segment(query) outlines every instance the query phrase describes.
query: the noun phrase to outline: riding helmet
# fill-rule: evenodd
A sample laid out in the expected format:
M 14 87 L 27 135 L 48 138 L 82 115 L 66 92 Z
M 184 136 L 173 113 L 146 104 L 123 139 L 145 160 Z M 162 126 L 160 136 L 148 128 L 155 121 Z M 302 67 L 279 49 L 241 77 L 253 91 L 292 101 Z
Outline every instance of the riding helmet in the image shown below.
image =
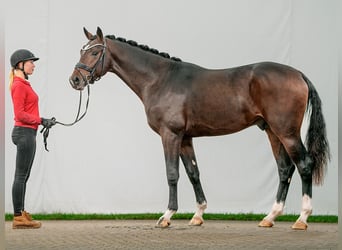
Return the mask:
M 19 49 L 14 52 L 10 58 L 10 62 L 12 67 L 14 68 L 16 67 L 18 63 L 25 61 L 31 60 L 35 61 L 40 59 L 36 57 L 35 57 L 33 53 L 30 51 L 26 49 Z

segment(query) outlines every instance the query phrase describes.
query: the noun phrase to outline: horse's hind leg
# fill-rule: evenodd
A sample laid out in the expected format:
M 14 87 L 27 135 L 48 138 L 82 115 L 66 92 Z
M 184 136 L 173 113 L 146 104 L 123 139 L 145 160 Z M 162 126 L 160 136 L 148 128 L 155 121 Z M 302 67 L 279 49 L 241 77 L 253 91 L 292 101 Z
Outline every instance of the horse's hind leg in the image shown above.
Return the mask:
M 301 137 L 290 137 L 282 139 L 284 146 L 289 154 L 289 155 L 292 160 L 296 165 L 301 178 L 302 184 L 302 210 L 300 216 L 297 220 L 292 227 L 293 229 L 302 230 L 307 229 L 307 218 L 311 215 L 312 211 L 311 199 L 312 195 L 312 160 L 304 146 L 300 138 Z
M 192 225 L 199 225 L 203 224 L 203 215 L 205 208 L 206 210 L 207 204 L 206 200 L 201 184 L 199 171 L 193 147 L 192 138 L 190 137 L 184 137 L 181 146 L 181 153 L 180 155 L 186 171 L 191 183 L 192 183 L 196 198 L 197 204 L 198 209 L 191 220 L 189 224 Z
M 279 184 L 275 202 L 270 213 L 259 223 L 259 227 L 272 227 L 276 218 L 281 214 L 282 214 L 286 198 L 291 180 L 293 174 L 295 169 L 295 167 L 280 140 L 279 140 L 269 128 L 266 131 L 270 140 L 274 156 L 277 164 L 279 177 Z

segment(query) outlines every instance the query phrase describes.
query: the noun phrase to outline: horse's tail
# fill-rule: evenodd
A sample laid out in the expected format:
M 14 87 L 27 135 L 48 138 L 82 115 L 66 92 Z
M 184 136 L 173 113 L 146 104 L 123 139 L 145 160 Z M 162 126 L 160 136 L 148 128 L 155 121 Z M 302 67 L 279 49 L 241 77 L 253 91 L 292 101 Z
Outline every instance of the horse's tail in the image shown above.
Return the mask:
M 310 80 L 303 74 L 301 75 L 307 84 L 309 91 L 308 95 L 308 99 L 307 112 L 309 112 L 310 118 L 309 126 L 305 141 L 308 152 L 313 161 L 312 170 L 312 176 L 314 184 L 323 184 L 323 180 L 325 172 L 326 172 L 327 164 L 330 159 L 330 152 L 329 145 L 326 134 L 326 126 L 324 118 L 322 112 L 322 108 L 321 100 L 315 88 Z

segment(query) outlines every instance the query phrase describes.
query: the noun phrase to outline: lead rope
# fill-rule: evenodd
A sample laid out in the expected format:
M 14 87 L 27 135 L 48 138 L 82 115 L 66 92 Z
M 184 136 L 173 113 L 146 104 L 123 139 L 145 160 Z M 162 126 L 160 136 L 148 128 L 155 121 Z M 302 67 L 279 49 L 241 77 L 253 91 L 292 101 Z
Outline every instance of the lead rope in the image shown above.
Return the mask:
M 84 113 L 80 116 L 81 107 L 82 101 L 82 91 L 80 91 L 80 95 L 78 109 L 77 114 L 75 120 L 71 123 L 65 123 L 57 121 L 53 116 L 52 120 L 55 121 L 56 124 L 59 124 L 65 126 L 72 126 L 81 120 L 86 114 L 88 109 L 90 93 L 90 88 L 88 83 L 87 88 L 87 93 L 88 95 Z M 45 149 L 45 150 L 49 152 L 48 148 L 47 147 L 47 139 L 49 135 L 49 131 L 51 127 L 43 127 L 40 132 L 41 133 L 43 133 L 43 138 Z
M 78 111 L 74 122 L 70 123 L 65 123 L 57 121 L 56 120 L 56 124 L 59 124 L 65 126 L 72 126 L 78 122 L 86 115 L 88 108 L 89 102 L 90 90 L 89 83 L 87 86 L 87 92 L 88 96 L 86 104 L 84 113 L 80 116 L 79 116 L 81 108 L 82 98 L 82 91 L 80 91 L 80 95 L 79 102 Z

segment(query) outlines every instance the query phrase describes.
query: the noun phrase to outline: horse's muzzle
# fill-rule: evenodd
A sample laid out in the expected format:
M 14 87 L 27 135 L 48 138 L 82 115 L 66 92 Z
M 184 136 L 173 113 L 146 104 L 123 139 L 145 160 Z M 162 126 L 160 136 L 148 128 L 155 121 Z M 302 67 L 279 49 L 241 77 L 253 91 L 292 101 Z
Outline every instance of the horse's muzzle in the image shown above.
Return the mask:
M 84 88 L 84 84 L 82 84 L 82 79 L 80 79 L 77 75 L 73 75 L 75 76 L 71 76 L 69 79 L 69 82 L 74 89 L 79 90 L 83 90 Z

